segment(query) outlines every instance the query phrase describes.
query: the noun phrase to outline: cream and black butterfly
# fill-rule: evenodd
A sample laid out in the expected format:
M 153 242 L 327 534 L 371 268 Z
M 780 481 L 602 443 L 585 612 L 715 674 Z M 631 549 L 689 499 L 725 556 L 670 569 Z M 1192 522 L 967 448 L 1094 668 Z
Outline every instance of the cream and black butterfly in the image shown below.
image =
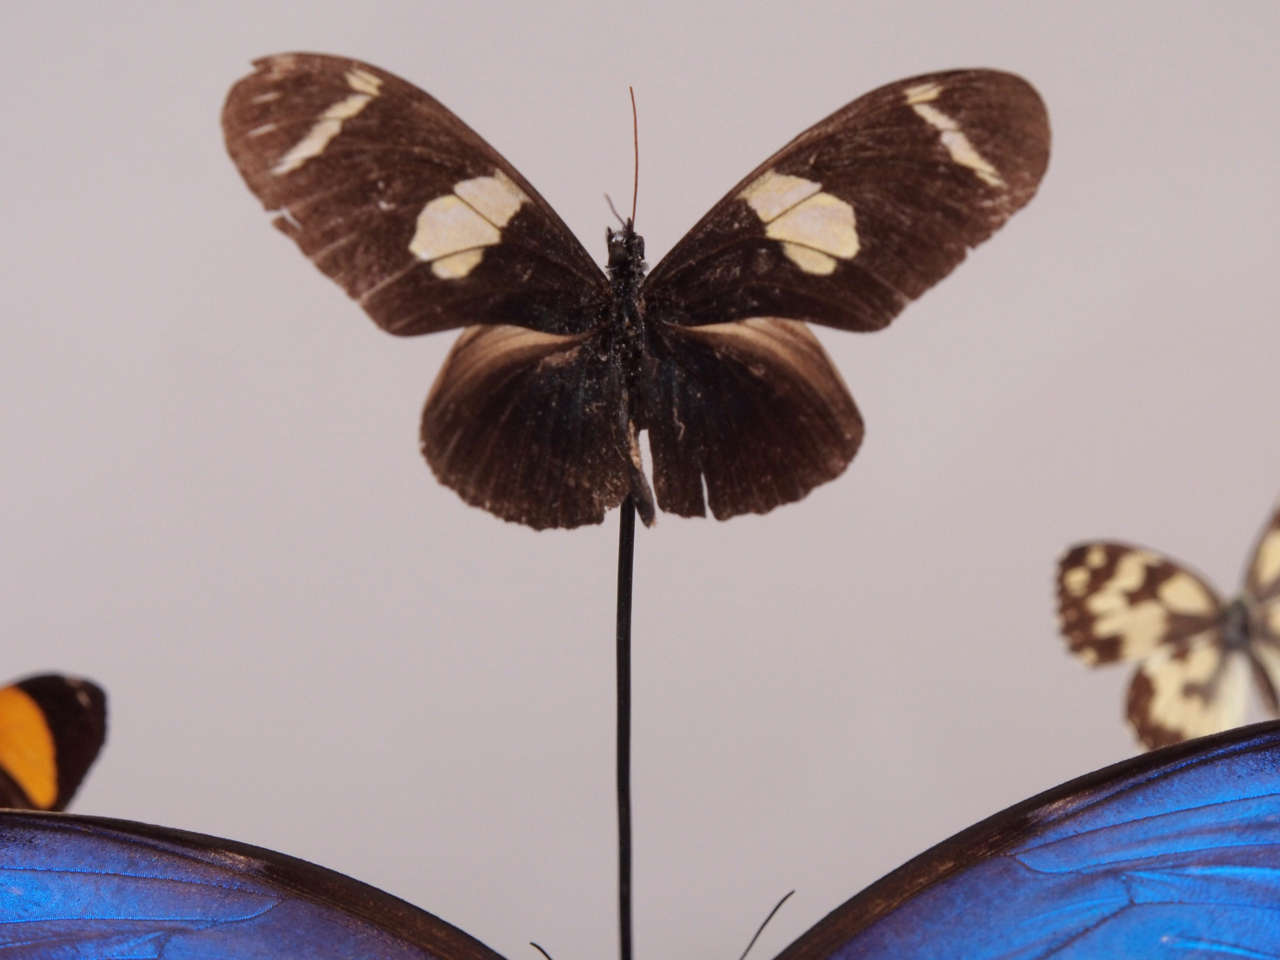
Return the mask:
M 764 513 L 841 474 L 861 443 L 863 422 L 841 378 L 804 321 L 855 331 L 875 331 L 946 274 L 1033 196 L 1048 162 L 1047 112 L 1034 89 L 1017 76 L 988 70 L 956 70 L 901 80 L 860 97 L 804 132 L 744 178 L 645 276 L 643 242 L 630 221 L 607 233 L 607 277 L 548 205 L 512 165 L 435 99 L 389 73 L 357 61 L 310 53 L 263 57 L 228 95 L 222 119 L 228 149 L 242 176 L 283 230 L 385 330 L 403 336 L 464 327 L 427 398 L 421 426 L 421 449 L 436 476 L 469 503 L 537 529 L 598 522 L 630 494 L 646 523 L 657 508 L 688 516 Z M 652 460 L 653 489 L 643 473 L 639 436 L 646 431 Z
M 1249 675 L 1253 676 L 1267 711 L 1280 716 L 1280 520 L 1278 508 L 1260 535 L 1247 566 L 1242 594 L 1226 604 L 1201 575 L 1152 551 L 1111 541 L 1074 545 L 1059 561 L 1057 580 L 1059 624 L 1072 652 L 1092 666 L 1124 660 L 1140 662 L 1127 694 L 1127 718 L 1141 741 L 1150 749 L 1237 726 L 1245 722 Z

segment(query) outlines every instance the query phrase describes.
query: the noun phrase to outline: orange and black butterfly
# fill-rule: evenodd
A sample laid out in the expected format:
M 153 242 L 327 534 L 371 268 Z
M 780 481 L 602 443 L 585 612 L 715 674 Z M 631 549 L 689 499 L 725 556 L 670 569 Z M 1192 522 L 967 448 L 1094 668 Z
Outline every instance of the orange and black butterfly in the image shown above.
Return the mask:
M 978 69 L 934 73 L 888 84 L 851 102 L 799 135 L 734 186 L 646 276 L 643 241 L 629 220 L 607 234 L 607 276 L 550 206 L 508 161 L 433 97 L 390 73 L 357 60 L 300 53 L 265 57 L 230 90 L 221 116 L 227 148 L 246 183 L 272 214 L 275 225 L 389 333 L 408 336 L 464 327 L 428 395 L 421 423 L 421 449 L 436 477 L 471 504 L 537 529 L 597 523 L 629 495 L 647 524 L 657 508 L 680 515 L 725 518 L 787 504 L 842 473 L 861 444 L 864 426 L 850 393 L 806 323 L 862 332 L 881 329 L 1033 197 L 1048 162 L 1050 134 L 1044 104 L 1029 83 L 1009 73 Z M 652 461 L 652 489 L 642 467 L 641 435 L 647 435 Z
M 27 677 L 0 689 L 0 807 L 46 810 L 64 810 L 103 746 L 106 730 L 106 700 L 103 690 L 90 681 L 62 675 L 48 674 Z
M 1081 543 L 1069 549 L 1058 564 L 1057 591 L 1060 627 L 1072 652 L 1092 666 L 1126 660 L 1139 663 L 1127 695 L 1127 718 L 1141 741 L 1150 749 L 1237 726 L 1245 722 L 1250 674 L 1267 711 L 1280 715 L 1280 517 L 1278 508 L 1258 537 L 1247 566 L 1242 593 L 1226 603 L 1198 573 L 1151 550 L 1108 541 Z

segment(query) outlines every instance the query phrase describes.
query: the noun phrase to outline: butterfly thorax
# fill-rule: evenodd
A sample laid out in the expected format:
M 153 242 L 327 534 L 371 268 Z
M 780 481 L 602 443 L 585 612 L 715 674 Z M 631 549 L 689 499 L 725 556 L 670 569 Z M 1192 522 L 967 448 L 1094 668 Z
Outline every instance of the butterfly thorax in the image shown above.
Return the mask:
M 640 290 L 647 268 L 644 258 L 644 239 L 635 232 L 631 221 L 627 220 L 620 231 L 607 230 L 608 260 L 611 294 L 609 329 L 606 334 L 606 340 L 615 359 L 621 366 L 628 393 L 633 394 L 642 388 L 635 378 L 645 368 L 644 357 L 647 352 L 647 338 L 640 295 Z
M 1244 597 L 1237 597 L 1227 607 L 1222 615 L 1221 630 L 1223 648 L 1228 651 L 1243 651 L 1249 648 L 1254 631 L 1251 612 Z

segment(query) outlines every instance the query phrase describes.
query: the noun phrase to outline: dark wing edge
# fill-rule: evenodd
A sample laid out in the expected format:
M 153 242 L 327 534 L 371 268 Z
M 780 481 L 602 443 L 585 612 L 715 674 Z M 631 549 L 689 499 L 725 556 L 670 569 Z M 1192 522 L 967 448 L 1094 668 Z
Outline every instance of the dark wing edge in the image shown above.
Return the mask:
M 556 213 L 509 162 L 437 100 L 393 74 L 357 60 L 312 53 L 284 53 L 254 60 L 255 70 L 233 85 L 223 106 L 222 123 L 228 151 L 247 185 L 314 265 L 345 289 L 383 329 L 398 335 L 412 335 L 480 323 L 510 323 L 558 333 L 578 332 L 593 326 L 608 288 L 604 275 Z
M 255 846 L 186 831 L 121 820 L 39 812 L 4 811 L 0 813 L 0 871 L 40 872 L 55 878 L 69 872 L 71 885 L 81 883 L 76 873 L 92 876 L 111 866 L 103 860 L 103 847 L 112 844 L 124 857 L 107 856 L 117 871 L 113 877 L 166 880 L 190 870 L 196 881 L 177 884 L 163 899 L 144 900 L 150 913 L 138 918 L 105 916 L 102 903 L 85 903 L 83 897 L 68 897 L 51 917 L 39 917 L 40 902 L 11 904 L 24 922 L 15 925 L 0 902 L 0 948 L 11 942 L 6 937 L 24 937 L 40 923 L 54 925 L 48 932 L 63 948 L 68 941 L 145 937 L 151 923 L 157 936 L 207 936 L 215 945 L 222 926 L 236 929 L 253 941 L 252 924 L 281 911 L 258 909 L 235 915 L 234 892 L 281 894 L 312 906 L 311 917 L 337 916 L 339 927 L 347 927 L 352 919 L 375 929 L 388 945 L 413 947 L 439 960 L 502 960 L 495 951 L 447 922 L 381 890 L 309 862 Z M 200 887 L 213 881 L 225 895 L 227 901 L 204 902 Z M 67 915 L 75 902 L 94 909 L 90 916 Z M 157 902 L 176 909 L 172 917 L 161 917 Z M 212 911 L 221 909 L 233 914 L 224 924 Z M 283 954 L 289 952 L 289 944 L 271 941 Z M 376 953 L 376 947 L 363 934 L 358 938 Z M 300 955 L 329 956 L 319 949 Z M 20 926 L 26 933 L 6 932 Z
M 943 278 L 1033 196 L 1048 165 L 1050 134 L 1045 105 L 1033 87 L 1017 75 L 992 70 L 964 69 L 921 75 L 887 85 L 858 98 L 805 131 L 737 183 L 655 267 L 646 282 L 646 292 L 665 321 L 690 325 L 728 321 L 750 316 L 779 316 L 859 331 L 882 329 L 910 301 Z
M 62 810 L 68 805 L 100 752 L 106 737 L 106 695 L 99 686 L 86 679 L 60 674 L 42 674 L 25 677 L 0 691 L 0 697 L 8 708 L 16 708 L 23 713 L 19 729 L 12 729 L 8 737 L 0 737 L 0 805 L 28 807 L 33 809 Z M 11 736 L 30 735 L 36 742 L 11 743 Z M 0 725 L 5 724 L 7 717 L 0 717 Z
M 1201 921 L 1216 930 L 1229 918 L 1221 945 L 1228 945 L 1240 911 L 1252 911 L 1253 928 L 1239 934 L 1263 938 L 1246 947 L 1280 949 L 1280 721 L 1240 728 L 1133 757 L 1057 786 L 985 819 L 905 863 L 831 912 L 780 954 L 778 960 L 825 960 L 832 957 L 936 957 L 1055 956 L 1060 949 L 1123 928 L 1131 905 L 1172 905 L 1177 915 L 1164 915 L 1145 952 L 1107 950 L 1070 956 L 1154 956 L 1161 937 Z M 1051 931 L 1036 926 L 1036 950 L 1029 954 L 1010 918 L 989 915 L 1006 898 L 1018 899 L 1018 884 L 1031 888 L 1043 915 L 1034 919 L 1058 926 Z M 893 950 L 885 950 L 885 937 L 860 938 L 913 904 L 921 907 L 906 930 L 888 936 Z M 1099 886 L 1069 889 L 1082 876 L 1107 884 L 1112 909 L 1090 914 Z M 966 872 L 996 865 L 999 860 L 1023 860 L 1011 875 L 992 872 L 966 886 Z M 1094 845 L 1099 860 L 1081 867 L 1078 860 L 1080 842 Z M 960 941 L 968 935 L 998 948 L 989 953 Z M 1115 936 L 1126 937 L 1152 932 L 1127 929 Z M 1198 881 L 1198 887 L 1180 890 L 1178 883 Z M 1185 910 L 1176 910 L 1180 895 L 1187 898 Z M 1222 953 L 1263 956 L 1242 950 Z M 1140 878 L 1126 886 L 1125 875 Z

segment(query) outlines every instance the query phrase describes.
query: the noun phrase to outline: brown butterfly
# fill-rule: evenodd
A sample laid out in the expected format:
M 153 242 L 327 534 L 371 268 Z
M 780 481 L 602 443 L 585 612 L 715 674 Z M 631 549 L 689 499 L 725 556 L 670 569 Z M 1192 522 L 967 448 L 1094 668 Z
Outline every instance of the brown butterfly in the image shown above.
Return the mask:
M 403 336 L 464 327 L 427 398 L 421 429 L 421 449 L 436 476 L 469 503 L 537 529 L 595 523 L 630 494 L 647 524 L 655 508 L 687 516 L 765 513 L 842 473 L 861 443 L 864 425 L 847 389 L 805 321 L 853 331 L 878 331 L 1032 198 L 1047 164 L 1050 128 L 1035 89 L 1014 75 L 986 70 L 957 70 L 901 80 L 860 97 L 801 134 L 736 184 L 646 276 L 643 241 L 630 222 L 607 232 L 607 277 L 538 192 L 497 152 L 428 93 L 360 61 L 312 54 L 264 57 L 229 93 L 222 116 L 227 148 L 246 182 L 285 232 L 385 330 Z M 653 489 L 643 473 L 639 437 L 646 431 L 652 457 Z
M 1248 565 L 1242 594 L 1225 604 L 1205 579 L 1190 569 L 1149 550 L 1114 542 L 1089 542 L 1074 546 L 1059 560 L 1057 578 L 1059 624 L 1072 652 L 1092 666 L 1126 660 L 1139 662 L 1127 696 L 1126 716 L 1139 738 L 1149 749 L 1238 726 L 1246 720 L 1248 676 L 1252 672 L 1265 707 L 1274 715 L 1280 714 L 1277 687 L 1280 683 L 1280 512 L 1278 508 L 1259 536 Z

